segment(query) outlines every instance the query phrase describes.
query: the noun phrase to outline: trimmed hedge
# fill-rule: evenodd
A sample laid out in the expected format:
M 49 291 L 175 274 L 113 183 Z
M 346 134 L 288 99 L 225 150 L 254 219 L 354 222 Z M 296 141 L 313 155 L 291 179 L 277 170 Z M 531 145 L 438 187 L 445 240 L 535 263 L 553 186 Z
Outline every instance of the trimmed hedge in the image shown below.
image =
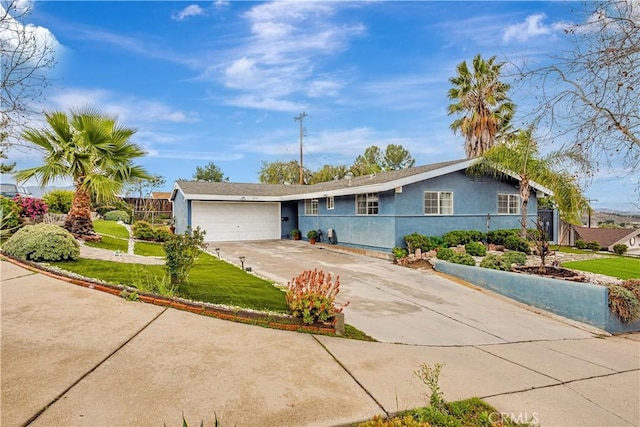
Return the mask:
M 105 221 L 123 221 L 123 222 L 128 224 L 130 221 L 130 217 L 128 213 L 124 211 L 118 210 L 113 210 L 115 211 L 110 211 L 105 213 L 103 217 Z
M 475 266 L 477 264 L 476 263 L 472 256 L 466 253 L 462 254 L 457 253 L 452 256 L 448 259 L 449 262 L 459 264 L 471 266 Z
M 475 230 L 455 230 L 445 233 L 443 239 L 446 246 L 452 247 L 460 245 L 464 245 L 471 242 L 476 242 L 484 240 L 486 237 L 485 233 Z
M 517 236 L 510 236 L 505 239 L 504 244 L 505 248 L 516 251 L 523 252 L 526 254 L 531 254 L 531 248 L 527 241 Z
M 476 242 L 470 242 L 465 245 L 465 249 L 466 253 L 472 256 L 485 256 L 487 251 L 486 252 L 486 248 L 482 243 Z
M 443 247 L 439 248 L 436 255 L 438 259 L 444 260 L 448 260 L 456 253 L 450 248 L 441 248 Z
M 42 223 L 23 227 L 19 230 L 2 246 L 2 250 L 9 255 L 21 259 L 33 261 L 54 261 L 77 260 L 80 253 L 79 244 L 75 238 L 66 230 L 61 227 L 55 225 Z

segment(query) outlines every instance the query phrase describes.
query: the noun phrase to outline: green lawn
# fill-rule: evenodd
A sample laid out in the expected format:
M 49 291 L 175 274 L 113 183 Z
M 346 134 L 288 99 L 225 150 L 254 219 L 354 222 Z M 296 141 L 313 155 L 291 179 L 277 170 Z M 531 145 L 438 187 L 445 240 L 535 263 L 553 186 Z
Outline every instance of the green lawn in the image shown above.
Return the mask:
M 125 253 L 128 251 L 128 239 L 126 240 L 109 236 L 107 235 L 102 235 L 101 241 L 94 242 L 90 241 L 84 243 L 88 246 L 114 251 L 118 250 Z
M 134 248 L 134 252 L 136 255 L 149 256 L 154 256 L 165 257 L 165 252 L 162 243 L 146 242 L 135 242 Z
M 129 233 L 126 227 L 119 224 L 115 221 L 95 220 L 93 223 L 94 228 L 97 233 L 103 235 L 107 235 L 127 239 L 129 238 Z
M 278 312 L 288 312 L 288 307 L 285 300 L 285 293 L 264 280 L 244 272 L 240 269 L 203 252 L 190 273 L 187 281 L 179 290 L 180 296 L 198 301 L 229 305 L 260 310 L 266 310 Z M 111 283 L 131 285 L 142 276 L 161 278 L 164 274 L 164 265 L 135 265 L 108 261 L 83 259 L 73 262 L 57 262 L 51 264 L 60 268 L 77 273 L 86 277 L 100 279 Z
M 567 268 L 606 275 L 623 279 L 640 278 L 640 259 L 625 257 L 615 257 L 611 257 L 594 259 L 590 260 L 565 262 L 561 265 Z

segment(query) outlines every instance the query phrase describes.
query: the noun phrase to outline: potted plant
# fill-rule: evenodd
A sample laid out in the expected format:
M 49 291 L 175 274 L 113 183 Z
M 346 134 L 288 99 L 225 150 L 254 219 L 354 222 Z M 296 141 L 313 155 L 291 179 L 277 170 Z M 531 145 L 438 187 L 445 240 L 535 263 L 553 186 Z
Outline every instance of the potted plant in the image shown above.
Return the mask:
M 289 232 L 290 236 L 295 240 L 300 240 L 301 236 L 301 231 L 298 229 L 294 229 Z
M 309 240 L 310 244 L 315 244 L 318 237 L 318 232 L 315 230 L 310 230 L 309 232 L 308 230 L 307 236 Z

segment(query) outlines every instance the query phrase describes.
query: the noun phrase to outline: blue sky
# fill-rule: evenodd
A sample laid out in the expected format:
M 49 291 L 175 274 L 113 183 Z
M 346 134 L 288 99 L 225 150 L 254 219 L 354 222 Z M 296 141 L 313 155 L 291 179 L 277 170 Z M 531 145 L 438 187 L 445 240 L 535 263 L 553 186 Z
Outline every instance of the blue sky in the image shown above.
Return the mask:
M 48 30 L 48 36 L 56 39 L 58 61 L 42 107 L 65 110 L 90 104 L 117 116 L 122 123 L 139 129 L 133 139 L 149 153 L 141 162 L 150 173 L 165 176 L 168 191 L 175 179 L 191 178 L 196 168 L 212 161 L 234 182 L 257 182 L 262 161 L 295 160 L 299 155 L 298 125 L 292 117 L 306 111 L 305 166 L 315 170 L 326 164 L 349 164 L 370 145 L 401 144 L 411 152 L 419 165 L 464 157 L 463 139 L 448 128 L 453 118 L 446 115 L 447 92 L 457 64 L 479 53 L 486 57 L 496 55 L 501 60 L 540 62 L 567 46 L 562 29 L 577 18 L 571 14 L 571 2 L 403 2 L 363 1 L 321 2 L 217 2 L 80 2 L 49 1 L 36 3 L 28 22 Z M 596 208 L 631 209 L 638 198 L 632 178 L 614 170 L 601 171 L 585 192 Z M 533 94 L 514 90 L 511 97 L 518 106 L 518 125 L 525 126 Z M 36 165 L 33 153 L 11 152 L 11 158 L 21 168 Z

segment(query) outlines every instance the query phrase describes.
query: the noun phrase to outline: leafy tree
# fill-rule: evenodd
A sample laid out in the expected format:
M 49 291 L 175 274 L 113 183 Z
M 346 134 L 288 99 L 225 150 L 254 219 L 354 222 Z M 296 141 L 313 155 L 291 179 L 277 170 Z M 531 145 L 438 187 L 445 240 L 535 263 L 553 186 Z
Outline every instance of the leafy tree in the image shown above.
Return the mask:
M 359 176 L 377 173 L 381 172 L 383 170 L 382 166 L 383 154 L 379 147 L 374 145 L 366 148 L 363 154 L 357 156 L 350 170 L 354 176 Z
M 386 171 L 410 168 L 414 166 L 415 160 L 408 150 L 407 150 L 401 145 L 390 144 L 386 147 L 382 162 L 382 169 Z
M 209 162 L 208 164 L 203 167 L 198 166 L 193 176 L 193 180 L 212 182 L 221 182 L 224 180 L 229 181 L 228 177 L 225 177 L 223 173 L 219 167 L 213 162 Z
M 563 50 L 551 58 L 551 65 L 540 67 L 525 67 L 520 70 L 524 82 L 533 86 L 539 99 L 538 119 L 542 126 L 550 130 L 550 137 L 554 140 L 566 140 L 570 149 L 583 151 L 592 161 L 591 166 L 598 167 L 595 158 L 619 161 L 632 173 L 640 166 L 640 110 L 638 102 L 638 92 L 640 86 L 640 4 L 635 0 L 606 0 L 604 1 L 584 2 L 585 9 L 580 11 L 577 5 L 571 4 L 572 10 L 579 10 L 583 23 L 569 27 L 564 31 L 573 45 L 573 49 Z
M 159 175 L 153 175 L 146 178 L 140 178 L 136 179 L 127 185 L 125 192 L 126 195 L 133 194 L 137 197 L 141 199 L 146 198 L 150 198 L 152 192 L 160 188 L 163 188 L 166 184 L 166 180 L 163 176 Z
M 44 114 L 48 127 L 41 129 L 30 128 L 23 133 L 23 137 L 44 153 L 44 165 L 16 172 L 15 176 L 18 181 L 25 181 L 35 177 L 43 188 L 57 178 L 72 178 L 74 182 L 75 192 L 71 208 L 64 227 L 75 235 L 96 237 L 91 218 L 91 194 L 99 201 L 113 200 L 125 185 L 140 179 L 147 179 L 151 178 L 143 168 L 133 163 L 134 160 L 144 155 L 144 151 L 137 145 L 129 141 L 135 130 L 118 124 L 114 118 L 105 115 L 94 109 L 74 110 L 69 114 L 58 111 Z
M 504 64 L 495 62 L 495 56 L 486 61 L 478 53 L 472 62 L 473 70 L 469 70 L 466 60 L 462 62 L 456 68 L 457 76 L 449 79 L 453 86 L 448 93 L 448 98 L 455 102 L 448 106 L 448 114 L 458 116 L 450 126 L 454 133 L 461 132 L 465 139 L 465 151 L 467 158 L 473 158 L 481 155 L 487 150 L 496 144 L 499 137 L 508 129 L 516 107 L 506 95 L 511 86 L 500 81 L 501 68 Z
M 336 166 L 328 165 L 324 165 L 322 168 L 312 174 L 309 183 L 314 184 L 324 182 L 332 181 L 335 179 L 342 179 L 347 174 L 348 170 L 347 166 L 341 165 Z
M 260 183 L 278 184 L 289 183 L 294 184 L 299 182 L 299 162 L 295 161 L 284 162 L 282 161 L 269 162 L 263 161 L 259 176 Z M 311 181 L 311 173 L 308 169 L 304 168 L 303 173 L 304 182 L 307 183 Z
M 19 135 L 24 124 L 36 113 L 35 108 L 42 102 L 42 93 L 49 83 L 47 73 L 55 66 L 55 48 L 57 43 L 53 35 L 43 28 L 25 23 L 31 12 L 32 2 L 20 0 L 0 0 L 0 54 L 2 58 L 0 62 L 0 103 L 2 110 L 0 117 L 0 160 L 6 159 L 6 152 Z M 12 171 L 15 164 L 0 164 L 0 170 L 4 173 Z
M 514 173 L 520 178 L 519 189 L 521 204 L 521 228 L 520 235 L 523 239 L 527 237 L 527 219 L 528 203 L 531 193 L 530 181 L 534 181 L 548 188 L 554 192 L 553 198 L 560 211 L 561 217 L 565 220 L 572 222 L 578 221 L 581 213 L 588 206 L 588 202 L 582 193 L 574 178 L 565 171 L 559 172 L 555 171 L 553 167 L 567 163 L 580 163 L 584 161 L 579 154 L 568 152 L 557 152 L 551 153 L 544 157 L 540 157 L 537 145 L 532 136 L 533 128 L 512 134 L 506 142 L 494 146 L 485 152 L 481 158 L 469 169 L 469 173 L 475 174 L 482 173 L 497 177 L 504 177 L 509 172 Z

